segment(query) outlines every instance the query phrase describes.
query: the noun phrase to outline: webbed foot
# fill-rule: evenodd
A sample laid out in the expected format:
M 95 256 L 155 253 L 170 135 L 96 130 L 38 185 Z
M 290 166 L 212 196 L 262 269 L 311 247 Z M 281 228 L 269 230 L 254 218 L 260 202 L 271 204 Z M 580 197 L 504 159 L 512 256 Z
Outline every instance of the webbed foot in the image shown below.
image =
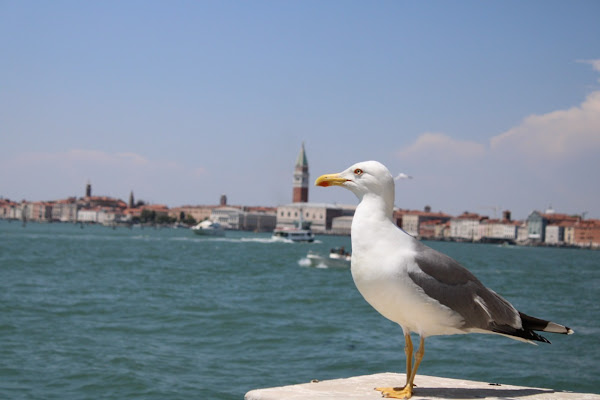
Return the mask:
M 375 390 L 380 391 L 383 397 L 387 398 L 404 399 L 410 399 L 412 396 L 412 385 L 407 385 L 403 387 L 387 387 L 375 388 Z

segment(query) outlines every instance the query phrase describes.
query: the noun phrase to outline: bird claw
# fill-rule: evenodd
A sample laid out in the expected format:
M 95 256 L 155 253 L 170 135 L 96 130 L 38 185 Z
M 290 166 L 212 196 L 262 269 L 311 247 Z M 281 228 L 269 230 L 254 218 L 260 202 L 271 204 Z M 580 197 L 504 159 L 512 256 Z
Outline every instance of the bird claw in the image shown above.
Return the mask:
M 378 391 L 381 392 L 383 397 L 387 398 L 404 399 L 410 399 L 412 396 L 412 386 L 408 385 L 404 387 L 392 387 L 374 388 Z

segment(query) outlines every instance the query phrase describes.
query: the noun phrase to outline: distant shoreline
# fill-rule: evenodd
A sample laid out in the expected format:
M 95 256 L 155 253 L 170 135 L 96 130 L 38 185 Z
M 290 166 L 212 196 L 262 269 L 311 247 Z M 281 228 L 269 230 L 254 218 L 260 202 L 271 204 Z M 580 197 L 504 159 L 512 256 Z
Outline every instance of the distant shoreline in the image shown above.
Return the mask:
M 553 244 L 538 242 L 540 243 L 520 243 L 508 240 L 470 240 L 447 238 L 424 238 L 416 237 L 417 240 L 427 242 L 442 242 L 472 244 L 484 244 L 510 248 L 513 247 L 518 247 L 572 249 L 577 249 L 598 251 L 600 248 L 593 246 L 580 246 L 572 244 Z M 106 225 L 95 222 L 76 222 L 54 221 L 25 221 L 14 219 L 0 218 L 0 222 L 4 221 L 10 224 L 14 223 L 19 224 L 25 227 L 29 224 L 33 224 L 46 225 L 50 224 L 69 225 L 80 225 L 82 229 L 88 226 L 97 226 L 115 229 L 119 228 L 132 229 L 190 229 L 192 226 L 184 226 L 180 224 L 175 225 L 171 224 L 154 224 L 150 223 L 138 224 L 122 224 Z M 351 235 L 337 232 L 328 231 L 315 233 L 315 236 L 328 236 L 349 237 Z M 267 232 L 259 232 L 248 230 L 234 229 L 230 231 L 254 233 L 269 233 Z

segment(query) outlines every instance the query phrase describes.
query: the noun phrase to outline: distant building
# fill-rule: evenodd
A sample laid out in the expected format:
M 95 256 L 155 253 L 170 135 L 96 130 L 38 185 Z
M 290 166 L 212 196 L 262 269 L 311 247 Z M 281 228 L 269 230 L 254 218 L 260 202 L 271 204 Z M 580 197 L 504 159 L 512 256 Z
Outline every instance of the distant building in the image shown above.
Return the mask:
M 184 220 L 188 217 L 191 217 L 198 222 L 210 219 L 213 209 L 219 207 L 215 205 L 206 205 L 192 206 L 186 205 L 184 206 L 176 207 L 169 210 L 169 216 L 176 219 L 180 221 Z
M 301 225 L 308 226 L 316 233 L 333 233 L 346 235 L 350 233 L 350 227 L 353 214 L 356 206 L 345 206 L 321 203 L 308 203 L 308 196 L 309 178 L 308 163 L 303 142 L 301 149 L 296 161 L 293 178 L 293 189 L 292 204 L 277 206 L 276 213 L 276 227 L 281 228 L 290 228 L 297 227 Z
M 355 207 L 351 206 L 343 206 L 321 203 L 294 203 L 277 207 L 277 227 L 286 228 L 296 227 L 301 222 L 308 224 L 314 232 L 324 232 L 331 231 L 334 219 L 338 217 L 347 216 L 352 216 L 354 212 Z
M 79 222 L 90 223 L 94 223 L 98 222 L 98 210 L 94 209 L 80 209 L 77 213 L 77 221 Z
M 423 211 L 414 210 L 402 212 L 401 225 L 400 225 L 403 230 L 410 235 L 416 237 L 426 237 L 431 238 L 434 234 L 434 224 L 429 223 L 423 226 L 424 223 L 435 221 L 435 224 L 441 224 L 451 219 L 451 216 L 447 214 L 439 212 L 432 212 L 430 207 L 427 205 Z
M 551 228 L 550 233 L 552 235 L 550 239 L 553 244 L 557 244 L 561 236 L 564 238 L 564 228 L 565 224 L 573 224 L 580 221 L 582 217 L 557 213 L 550 209 L 545 214 L 538 211 L 534 211 L 527 217 L 528 233 L 528 238 L 531 243 L 546 243 L 547 225 L 556 226 L 563 226 L 562 233 L 560 228 Z
M 583 220 L 577 222 L 574 226 L 574 241 L 575 245 L 583 247 L 597 248 L 600 247 L 600 220 Z
M 351 228 L 353 216 L 341 216 L 333 218 L 331 227 L 330 232 L 337 235 L 351 235 Z
M 544 242 L 545 236 L 545 230 L 547 222 L 541 213 L 537 211 L 533 211 L 527 218 L 528 234 L 528 239 L 533 242 L 537 242 L 540 243 Z
M 0 199 L 0 219 L 18 219 L 17 214 L 17 210 L 20 209 L 20 205 L 18 203 L 8 200 Z
M 545 243 L 551 245 L 559 245 L 564 243 L 564 237 L 565 225 L 547 225 L 545 229 Z
M 90 209 L 100 207 L 115 209 L 124 209 L 129 206 L 122 200 L 105 196 L 88 196 L 78 201 L 80 208 L 85 208 Z
M 239 230 L 239 222 L 241 210 L 239 208 L 225 206 L 221 207 L 217 207 L 212 210 L 209 220 L 217 222 L 227 229 Z
M 259 232 L 272 231 L 276 225 L 276 216 L 274 210 L 269 208 L 256 208 L 236 207 L 225 206 L 213 208 L 209 219 L 219 223 L 227 229 Z
M 464 212 L 463 214 L 450 220 L 450 236 L 453 240 L 464 241 L 479 241 L 481 237 L 480 224 L 481 221 L 488 218 L 475 213 Z
M 303 143 L 295 165 L 293 181 L 293 203 L 304 203 L 308 202 L 308 193 L 309 179 L 308 164 L 304 146 L 304 143 Z
M 53 203 L 52 214 L 52 221 L 69 222 L 73 222 L 77 220 L 77 211 L 78 207 L 76 198 L 74 197 L 73 197 L 62 200 L 58 200 Z
M 51 221 L 52 217 L 52 203 L 48 202 L 29 202 L 23 209 L 23 217 L 25 220 L 43 222 Z
M 480 237 L 482 241 L 489 242 L 498 242 L 503 243 L 507 242 L 512 243 L 516 242 L 518 238 L 518 230 L 521 223 L 511 220 L 511 215 L 510 211 L 503 211 L 503 220 L 491 219 L 482 220 L 480 224 Z
M 270 208 L 266 209 L 254 208 L 244 208 L 242 212 L 239 216 L 239 229 L 246 231 L 261 232 L 270 232 L 274 230 L 276 226 L 276 214 L 274 209 Z
M 159 204 L 154 204 L 148 205 L 148 204 L 140 207 L 142 211 L 150 212 L 155 213 L 156 216 L 168 216 L 169 212 L 169 208 L 165 205 Z M 125 208 L 124 206 L 123 209 Z

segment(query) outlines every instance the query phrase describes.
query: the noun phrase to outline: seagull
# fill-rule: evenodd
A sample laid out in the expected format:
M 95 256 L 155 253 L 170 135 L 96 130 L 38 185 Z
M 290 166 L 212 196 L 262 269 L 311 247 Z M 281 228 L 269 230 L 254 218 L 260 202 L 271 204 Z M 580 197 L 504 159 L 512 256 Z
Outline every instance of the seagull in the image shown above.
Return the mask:
M 551 343 L 534 331 L 540 331 L 572 335 L 573 330 L 560 324 L 532 317 L 518 311 L 505 299 L 484 285 L 469 271 L 452 258 L 423 244 L 399 228 L 393 221 L 394 190 L 394 179 L 387 168 L 376 160 L 358 163 L 339 173 L 322 175 L 316 180 L 315 185 L 324 187 L 340 186 L 353 192 L 359 200 L 351 225 L 351 241 L 352 245 L 351 272 L 356 287 L 368 303 L 385 317 L 401 326 L 405 340 L 406 368 L 406 385 L 402 387 L 375 388 L 385 397 L 407 399 L 412 396 L 415 376 L 424 354 L 424 340 L 430 336 L 475 333 L 497 334 L 530 343 L 536 341 Z M 413 360 L 413 347 L 411 332 L 419 335 L 420 343 Z

